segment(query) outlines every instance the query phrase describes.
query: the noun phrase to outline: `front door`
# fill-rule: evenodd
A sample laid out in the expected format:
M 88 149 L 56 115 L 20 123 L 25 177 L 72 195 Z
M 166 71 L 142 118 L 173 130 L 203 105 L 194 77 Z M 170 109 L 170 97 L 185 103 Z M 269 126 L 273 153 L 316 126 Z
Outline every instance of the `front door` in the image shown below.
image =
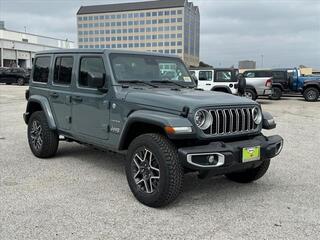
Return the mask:
M 90 139 L 94 141 L 99 140 L 104 140 L 108 139 L 109 110 L 109 97 L 108 93 L 104 93 L 95 88 L 90 87 L 89 74 L 96 73 L 102 74 L 106 77 L 105 65 L 103 57 L 103 54 L 91 56 L 89 55 L 82 55 L 79 59 L 79 71 L 77 75 L 77 81 L 76 88 L 71 97 L 72 105 L 72 127 L 73 133 L 82 138 Z
M 211 90 L 213 86 L 213 71 L 211 70 L 201 70 L 199 71 L 198 82 L 198 88 L 206 90 Z

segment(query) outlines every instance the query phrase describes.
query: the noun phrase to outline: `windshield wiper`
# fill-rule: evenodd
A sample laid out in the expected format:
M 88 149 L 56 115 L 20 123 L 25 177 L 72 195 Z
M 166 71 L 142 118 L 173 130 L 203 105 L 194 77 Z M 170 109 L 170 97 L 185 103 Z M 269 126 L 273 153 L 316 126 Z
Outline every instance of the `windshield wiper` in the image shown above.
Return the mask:
M 118 83 L 131 83 L 135 84 L 139 83 L 143 84 L 156 88 L 158 88 L 158 86 L 151 84 L 151 83 L 139 80 L 120 80 L 122 81 L 118 81 Z
M 171 83 L 175 85 L 183 88 L 187 88 L 187 86 L 177 83 L 173 81 L 165 80 L 154 80 L 150 82 L 153 83 Z

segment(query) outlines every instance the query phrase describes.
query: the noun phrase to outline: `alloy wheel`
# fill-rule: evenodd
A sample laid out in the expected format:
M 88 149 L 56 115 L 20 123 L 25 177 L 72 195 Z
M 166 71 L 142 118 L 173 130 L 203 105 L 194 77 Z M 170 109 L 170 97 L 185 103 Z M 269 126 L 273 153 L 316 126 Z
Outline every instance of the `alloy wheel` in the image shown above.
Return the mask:
M 308 101 L 309 100 L 315 100 L 316 98 L 316 92 L 312 90 L 309 90 L 307 94 Z
M 250 92 L 245 92 L 245 97 L 250 98 L 248 99 L 253 99 L 252 93 Z
M 31 131 L 30 132 L 30 136 L 33 147 L 37 150 L 40 150 L 42 146 L 43 142 L 43 140 L 42 127 L 39 121 L 35 120 L 32 123 Z
M 160 169 L 159 162 L 155 155 L 149 150 L 144 147 L 137 149 L 137 151 L 133 154 L 133 158 L 131 163 L 131 167 L 132 175 L 137 186 L 141 191 L 146 193 L 151 194 L 159 190 L 160 178 Z

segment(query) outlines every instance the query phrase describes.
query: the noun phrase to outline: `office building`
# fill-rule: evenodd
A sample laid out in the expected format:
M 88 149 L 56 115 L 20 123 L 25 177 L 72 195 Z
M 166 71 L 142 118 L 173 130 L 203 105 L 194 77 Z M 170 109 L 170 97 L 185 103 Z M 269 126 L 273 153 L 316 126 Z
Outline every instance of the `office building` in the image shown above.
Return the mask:
M 126 49 L 138 51 L 150 51 L 178 55 L 189 65 L 198 66 L 199 62 L 200 19 L 199 8 L 186 0 L 159 0 L 157 1 L 149 1 L 130 3 L 115 4 L 91 6 L 81 6 L 77 14 L 78 38 L 78 44 L 80 48 L 107 48 Z

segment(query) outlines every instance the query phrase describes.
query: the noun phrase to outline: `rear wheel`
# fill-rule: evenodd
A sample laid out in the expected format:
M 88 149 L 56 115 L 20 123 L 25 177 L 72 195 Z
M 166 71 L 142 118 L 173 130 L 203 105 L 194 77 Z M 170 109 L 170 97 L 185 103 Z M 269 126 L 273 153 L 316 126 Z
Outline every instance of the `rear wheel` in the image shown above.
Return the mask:
M 264 160 L 262 164 L 259 166 L 255 168 L 248 169 L 244 171 L 231 173 L 227 174 L 226 175 L 227 178 L 233 181 L 241 183 L 248 183 L 259 179 L 264 176 L 268 169 L 270 164 L 270 159 L 266 159 L 268 160 Z
M 253 89 L 246 89 L 245 92 L 245 97 L 246 97 L 252 100 L 256 100 L 257 99 L 257 95 Z
M 17 80 L 17 84 L 20 86 L 22 86 L 26 83 L 25 82 L 24 78 L 18 78 Z
M 37 111 L 32 114 L 28 123 L 28 137 L 29 145 L 31 150 L 34 155 L 40 158 L 47 158 L 51 157 L 55 155 L 57 151 L 59 140 L 57 132 L 50 129 L 48 125 L 46 117 L 43 111 Z
M 280 100 L 282 96 L 282 90 L 280 88 L 276 87 L 275 86 L 272 90 L 272 95 L 269 97 L 273 100 Z
M 159 207 L 167 205 L 176 199 L 182 190 L 183 180 L 183 169 L 179 161 L 177 151 L 175 147 L 168 139 L 161 135 L 157 134 L 144 134 L 133 140 L 129 147 L 126 163 L 126 174 L 128 183 L 131 190 L 137 200 L 146 205 L 152 207 Z
M 303 95 L 306 101 L 313 102 L 317 101 L 319 97 L 319 91 L 318 89 L 313 87 L 308 87 L 310 88 L 305 89 L 303 93 Z

